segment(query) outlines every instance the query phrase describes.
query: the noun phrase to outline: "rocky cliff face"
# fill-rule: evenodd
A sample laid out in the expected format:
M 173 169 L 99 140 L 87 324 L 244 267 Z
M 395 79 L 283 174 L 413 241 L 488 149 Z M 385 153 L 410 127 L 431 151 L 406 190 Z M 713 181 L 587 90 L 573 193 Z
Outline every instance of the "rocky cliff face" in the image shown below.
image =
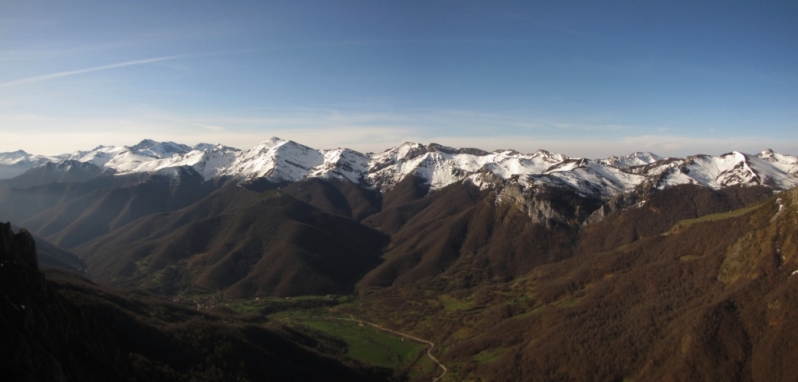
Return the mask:
M 541 186 L 525 190 L 516 184 L 510 183 L 499 191 L 496 196 L 496 204 L 508 204 L 526 214 L 532 223 L 542 225 L 550 229 L 553 225 L 560 225 L 572 227 L 577 227 L 591 217 L 591 213 L 601 206 L 600 198 L 580 195 L 567 188 Z
M 10 223 L 0 224 L 0 256 L 3 256 L 3 262 L 11 260 L 13 264 L 17 264 L 16 259 L 28 266 L 33 270 L 38 271 L 38 264 L 35 241 L 31 235 L 27 230 L 22 229 L 16 234 L 13 233 Z

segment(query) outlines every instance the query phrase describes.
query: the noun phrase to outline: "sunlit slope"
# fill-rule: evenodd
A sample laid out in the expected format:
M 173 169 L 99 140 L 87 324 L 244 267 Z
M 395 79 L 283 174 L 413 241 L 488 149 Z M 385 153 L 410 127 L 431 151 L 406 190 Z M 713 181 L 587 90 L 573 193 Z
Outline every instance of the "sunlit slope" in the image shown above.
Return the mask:
M 798 332 L 798 274 L 793 275 L 798 268 L 798 190 L 793 189 L 748 207 L 676 222 L 662 232 L 623 244 L 613 249 L 590 252 L 586 249 L 569 259 L 536 267 L 530 273 L 507 283 L 478 285 L 467 289 L 448 288 L 447 275 L 420 284 L 368 290 L 361 305 L 351 311 L 440 342 L 445 350 L 441 357 L 455 379 L 524 380 L 666 380 L 791 381 L 798 372 L 794 361 L 798 353 L 792 343 Z M 608 220 L 596 223 L 595 230 L 603 232 L 602 224 L 619 224 Z
M 364 223 L 391 234 L 392 240 L 384 255 L 385 261 L 363 278 L 360 284 L 365 288 L 374 286 L 409 285 L 443 275 L 452 288 L 470 287 L 487 281 L 502 282 L 524 275 L 537 266 L 555 262 L 585 253 L 605 251 L 668 231 L 677 221 L 742 207 L 773 194 L 766 187 L 731 187 L 718 191 L 695 185 L 680 185 L 661 190 L 655 189 L 637 196 L 634 204 L 610 208 L 600 222 L 589 222 L 593 212 L 602 206 L 600 199 L 578 194 L 566 188 L 544 188 L 524 194 L 509 186 L 500 192 L 479 189 L 466 183 L 457 183 L 424 197 L 413 196 L 419 194 L 410 181 L 406 179 L 385 195 L 386 205 L 382 211 L 365 219 Z

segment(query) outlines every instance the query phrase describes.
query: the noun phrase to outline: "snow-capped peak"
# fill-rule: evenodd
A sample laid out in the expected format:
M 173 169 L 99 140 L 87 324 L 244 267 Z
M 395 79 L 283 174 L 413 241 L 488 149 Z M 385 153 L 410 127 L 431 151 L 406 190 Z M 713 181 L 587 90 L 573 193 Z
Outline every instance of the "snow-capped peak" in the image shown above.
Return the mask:
M 769 149 L 764 150 L 757 155 L 759 157 L 763 159 L 769 158 L 773 158 L 774 152 L 772 149 L 768 148 Z
M 760 185 L 771 187 L 782 190 L 798 186 L 798 178 L 788 171 L 788 164 L 776 161 L 772 162 L 759 157 L 735 151 L 717 156 L 701 155 L 694 155 L 671 163 L 669 168 L 661 174 L 658 187 L 662 188 L 680 184 L 696 184 L 715 189 L 719 189 L 730 186 L 739 185 L 747 186 Z
M 599 162 L 619 168 L 624 168 L 628 167 L 646 165 L 654 163 L 663 159 L 663 158 L 655 154 L 648 152 L 635 152 L 625 156 L 612 156 L 601 160 Z
M 766 149 L 756 156 L 761 159 L 769 162 L 775 167 L 789 174 L 798 175 L 798 157 L 777 153 L 770 149 Z
M 22 150 L 16 150 L 18 151 L 10 152 L 0 153 L 0 161 L 13 161 L 29 157 L 31 155 L 26 152 Z
M 310 174 L 313 168 L 324 163 L 324 157 L 322 153 L 316 150 L 292 141 L 283 140 L 277 137 L 273 137 L 242 153 L 223 174 L 245 179 L 266 178 L 276 182 L 291 182 L 305 178 Z
M 315 167 L 310 175 L 312 177 L 317 177 L 334 178 L 360 184 L 365 182 L 365 177 L 369 168 L 369 162 L 371 158 L 368 156 L 353 150 L 344 148 L 339 148 L 330 150 L 323 150 L 324 162 L 320 165 Z
M 57 157 L 30 154 L 22 150 L 16 150 L 18 151 L 0 153 L 0 179 L 14 177 L 19 175 L 31 168 L 45 163 L 58 161 Z
M 192 149 L 198 151 L 239 151 L 241 150 L 220 144 L 200 143 L 195 145 Z
M 570 157 L 562 154 L 554 153 L 541 149 L 540 149 L 533 154 L 532 155 L 533 158 L 540 158 L 545 161 L 553 164 L 565 161 Z
M 148 139 L 144 139 L 138 144 L 130 147 L 130 150 L 136 154 L 148 156 L 155 158 L 161 159 L 166 157 L 170 157 L 176 154 L 185 154 L 193 149 L 189 146 L 169 141 L 165 142 L 159 142 Z

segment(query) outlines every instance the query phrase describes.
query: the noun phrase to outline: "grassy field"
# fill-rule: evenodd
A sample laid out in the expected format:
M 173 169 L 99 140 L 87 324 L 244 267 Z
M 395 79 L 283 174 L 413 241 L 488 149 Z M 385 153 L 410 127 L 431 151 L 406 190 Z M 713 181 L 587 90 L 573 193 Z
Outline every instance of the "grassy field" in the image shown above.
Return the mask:
M 438 297 L 438 298 L 444 309 L 449 311 L 458 310 L 463 310 L 471 308 L 475 305 L 473 301 L 466 301 L 447 295 L 442 295 Z
M 247 313 L 258 312 L 268 315 L 276 314 L 280 312 L 298 312 L 299 316 L 306 316 L 310 313 L 322 314 L 328 312 L 330 307 L 344 305 L 352 300 L 350 296 L 324 295 L 315 295 L 284 297 L 264 297 L 244 299 L 227 299 L 222 295 L 218 293 L 185 293 L 182 295 L 184 304 L 192 305 L 196 302 L 204 302 L 214 298 L 217 300 L 216 306 L 223 306 L 240 313 Z
M 703 258 L 703 256 L 689 255 L 684 255 L 686 256 L 681 256 L 680 259 L 681 262 L 689 262 L 697 260 Z
M 483 351 L 472 357 L 475 361 L 481 364 L 489 363 L 497 359 L 505 350 L 501 348 L 496 348 L 494 349 L 490 349 Z
M 761 204 L 754 204 L 754 205 L 744 208 L 723 213 L 711 214 L 700 217 L 699 218 L 683 220 L 678 222 L 671 231 L 676 231 L 677 232 L 694 224 L 706 222 L 723 220 L 744 215 L 761 207 Z
M 408 369 L 414 369 L 419 372 L 430 367 L 423 362 L 427 358 L 423 355 L 427 346 L 395 335 L 383 332 L 368 325 L 361 326 L 359 322 L 338 320 L 320 319 L 309 318 L 301 320 L 301 324 L 342 339 L 347 343 L 347 355 L 351 358 L 377 366 L 401 370 Z
M 335 310 L 352 304 L 352 296 L 318 296 L 268 297 L 228 300 L 217 294 L 185 294 L 183 304 L 193 305 L 195 301 L 207 301 L 213 298 L 218 299 L 217 305 L 242 313 L 260 312 L 270 319 L 308 328 L 310 336 L 314 332 L 337 338 L 346 343 L 346 355 L 358 361 L 375 366 L 406 372 L 410 378 L 428 375 L 435 372 L 437 367 L 425 354 L 428 346 L 378 329 L 356 321 L 336 320 L 324 317 L 338 314 Z M 458 301 L 451 300 L 458 309 L 462 306 Z

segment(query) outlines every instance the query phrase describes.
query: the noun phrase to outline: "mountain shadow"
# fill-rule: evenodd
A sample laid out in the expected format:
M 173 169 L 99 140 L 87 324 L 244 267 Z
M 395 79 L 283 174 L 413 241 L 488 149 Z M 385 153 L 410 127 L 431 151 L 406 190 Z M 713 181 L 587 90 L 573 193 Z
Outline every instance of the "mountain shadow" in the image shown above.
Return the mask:
M 123 225 L 150 214 L 167 211 L 173 211 L 189 205 L 205 197 L 219 187 L 215 183 L 207 182 L 196 172 L 187 168 L 179 168 L 169 172 L 155 173 L 131 185 L 121 187 L 99 188 L 79 197 L 58 203 L 49 208 L 44 209 L 20 222 L 21 226 L 26 227 L 36 234 L 61 247 L 70 248 L 107 233 Z
M 334 179 L 327 179 L 311 178 L 306 180 L 295 182 L 281 190 L 286 194 L 326 212 L 343 216 L 359 221 L 380 211 L 382 207 L 383 198 L 379 191 L 373 189 L 369 189 L 351 182 Z
M 0 180 L 0 187 L 27 188 L 53 183 L 61 183 L 82 182 L 104 174 L 108 175 L 113 174 L 114 170 L 105 170 L 91 163 L 69 160 L 61 162 L 49 162 L 43 165 L 32 168 L 20 175 L 10 179 L 4 179 Z
M 79 257 L 72 253 L 56 246 L 32 234 L 32 236 L 36 243 L 37 257 L 39 265 L 44 267 L 57 268 L 77 273 L 83 275 L 87 273 L 86 264 Z M 12 225 L 11 229 L 15 231 L 20 231 L 21 229 Z
M 381 261 L 379 257 L 388 237 L 351 219 L 327 213 L 277 190 L 258 193 L 239 187 L 227 187 L 192 205 L 179 211 L 148 216 L 75 248 L 75 252 L 85 258 L 92 276 L 99 281 L 121 286 L 139 286 L 169 295 L 188 288 L 221 291 L 232 297 L 275 295 L 287 296 L 309 294 L 348 293 L 352 291 L 354 283 Z
M 100 190 L 132 186 L 146 178 L 148 174 L 134 174 L 125 176 L 102 175 L 80 182 L 54 182 L 28 187 L 14 187 L 0 182 L 0 210 L 6 218 L 17 223 L 21 222 L 57 205 L 70 202 Z

